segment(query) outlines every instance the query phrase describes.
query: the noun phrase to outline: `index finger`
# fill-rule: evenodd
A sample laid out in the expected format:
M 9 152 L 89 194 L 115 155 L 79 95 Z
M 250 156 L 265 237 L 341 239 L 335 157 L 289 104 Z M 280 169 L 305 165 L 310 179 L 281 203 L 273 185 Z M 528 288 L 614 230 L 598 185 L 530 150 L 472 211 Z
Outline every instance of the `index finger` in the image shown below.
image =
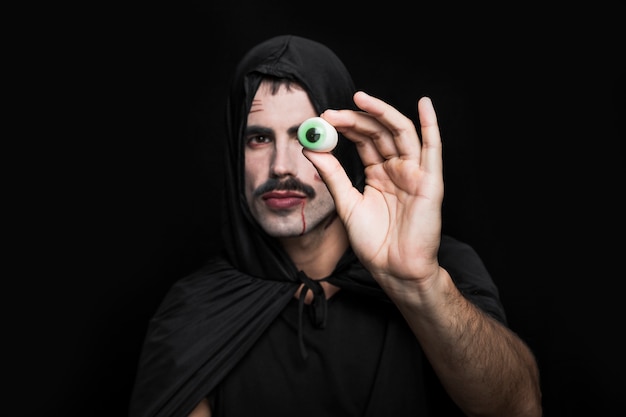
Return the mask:
M 393 107 L 381 100 L 360 91 L 354 94 L 355 103 L 363 110 L 375 117 L 393 133 L 399 153 L 408 157 L 420 155 L 420 145 L 409 132 L 414 131 L 413 123 Z M 422 97 L 418 102 L 418 114 L 421 136 L 421 147 L 420 166 L 429 171 L 436 171 L 442 168 L 442 143 L 436 113 L 430 97 Z
M 419 158 L 420 152 L 420 146 L 415 127 L 412 121 L 392 106 L 379 99 L 369 95 L 362 91 L 357 91 L 354 96 L 354 103 L 361 109 L 375 118 L 386 128 L 391 132 L 398 155 L 405 158 Z

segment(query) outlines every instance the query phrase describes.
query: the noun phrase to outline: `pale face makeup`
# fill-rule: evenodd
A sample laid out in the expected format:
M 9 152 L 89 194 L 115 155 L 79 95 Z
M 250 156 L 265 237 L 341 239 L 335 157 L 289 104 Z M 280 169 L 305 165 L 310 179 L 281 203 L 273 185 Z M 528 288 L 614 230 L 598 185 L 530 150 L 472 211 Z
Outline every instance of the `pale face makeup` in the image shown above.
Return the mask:
M 269 235 L 279 238 L 288 238 L 301 236 L 317 228 L 323 228 L 325 223 L 335 214 L 334 202 L 326 186 L 312 164 L 302 153 L 302 146 L 297 137 L 298 126 L 307 119 L 317 115 L 306 93 L 300 86 L 292 85 L 287 89 L 284 85 L 273 94 L 268 84 L 262 83 L 255 95 L 247 121 L 247 128 L 244 135 L 245 163 L 245 195 L 253 217 Z

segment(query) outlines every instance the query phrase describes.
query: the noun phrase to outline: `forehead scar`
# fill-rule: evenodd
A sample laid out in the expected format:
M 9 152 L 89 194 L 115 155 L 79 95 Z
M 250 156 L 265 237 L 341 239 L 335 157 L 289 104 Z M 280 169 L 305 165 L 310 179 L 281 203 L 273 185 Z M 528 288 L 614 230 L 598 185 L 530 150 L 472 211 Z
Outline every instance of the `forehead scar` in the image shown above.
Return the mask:
M 253 99 L 250 110 L 250 114 L 251 113 L 264 110 L 263 109 L 262 106 L 263 102 L 261 100 L 257 99 Z

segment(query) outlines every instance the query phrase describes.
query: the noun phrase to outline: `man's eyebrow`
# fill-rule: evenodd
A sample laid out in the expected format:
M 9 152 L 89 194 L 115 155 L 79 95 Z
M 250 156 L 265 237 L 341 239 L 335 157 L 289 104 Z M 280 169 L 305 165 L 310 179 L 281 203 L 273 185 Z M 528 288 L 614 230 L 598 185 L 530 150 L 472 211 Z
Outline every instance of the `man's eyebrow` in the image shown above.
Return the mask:
M 273 135 L 274 131 L 272 129 L 257 125 L 250 125 L 248 126 L 247 126 L 244 132 L 245 137 L 246 136 L 259 135 Z
M 291 136 L 296 136 L 297 134 L 298 129 L 300 125 L 295 125 L 297 126 L 293 126 L 288 129 L 288 134 Z
M 274 131 L 273 129 L 258 125 L 250 125 L 245 128 L 244 134 L 245 136 L 260 135 L 274 135 Z M 291 136 L 296 136 L 299 125 L 294 125 L 296 126 L 291 126 L 288 130 L 288 134 Z

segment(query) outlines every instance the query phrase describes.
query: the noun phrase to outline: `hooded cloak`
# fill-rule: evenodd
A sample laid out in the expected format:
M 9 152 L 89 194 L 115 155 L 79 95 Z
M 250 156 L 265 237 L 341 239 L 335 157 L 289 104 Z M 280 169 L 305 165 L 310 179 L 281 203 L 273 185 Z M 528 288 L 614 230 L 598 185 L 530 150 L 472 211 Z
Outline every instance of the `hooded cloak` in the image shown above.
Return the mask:
M 223 251 L 219 257 L 212 258 L 199 270 L 176 282 L 167 294 L 149 323 L 139 361 L 129 409 L 129 417 L 172 417 L 187 416 L 200 400 L 210 394 L 241 359 L 290 301 L 301 284 L 308 285 L 309 280 L 297 268 L 275 239 L 267 235 L 251 217 L 244 194 L 243 133 L 252 100 L 263 76 L 271 76 L 291 79 L 304 87 L 318 115 L 328 108 L 341 109 L 356 109 L 352 97 L 356 90 L 352 78 L 344 65 L 332 51 L 320 43 L 294 35 L 284 35 L 269 39 L 252 48 L 236 67 L 226 108 L 226 150 L 224 184 L 223 220 L 221 236 Z M 480 260 L 470 247 L 444 235 L 440 247 L 440 264 L 449 271 L 461 291 L 473 302 L 503 323 L 505 319 L 496 288 Z M 342 257 L 328 281 L 344 290 L 386 299 L 386 295 L 349 249 Z M 364 170 L 354 144 L 340 135 L 337 147 L 333 150 L 355 187 L 362 191 L 364 186 Z

